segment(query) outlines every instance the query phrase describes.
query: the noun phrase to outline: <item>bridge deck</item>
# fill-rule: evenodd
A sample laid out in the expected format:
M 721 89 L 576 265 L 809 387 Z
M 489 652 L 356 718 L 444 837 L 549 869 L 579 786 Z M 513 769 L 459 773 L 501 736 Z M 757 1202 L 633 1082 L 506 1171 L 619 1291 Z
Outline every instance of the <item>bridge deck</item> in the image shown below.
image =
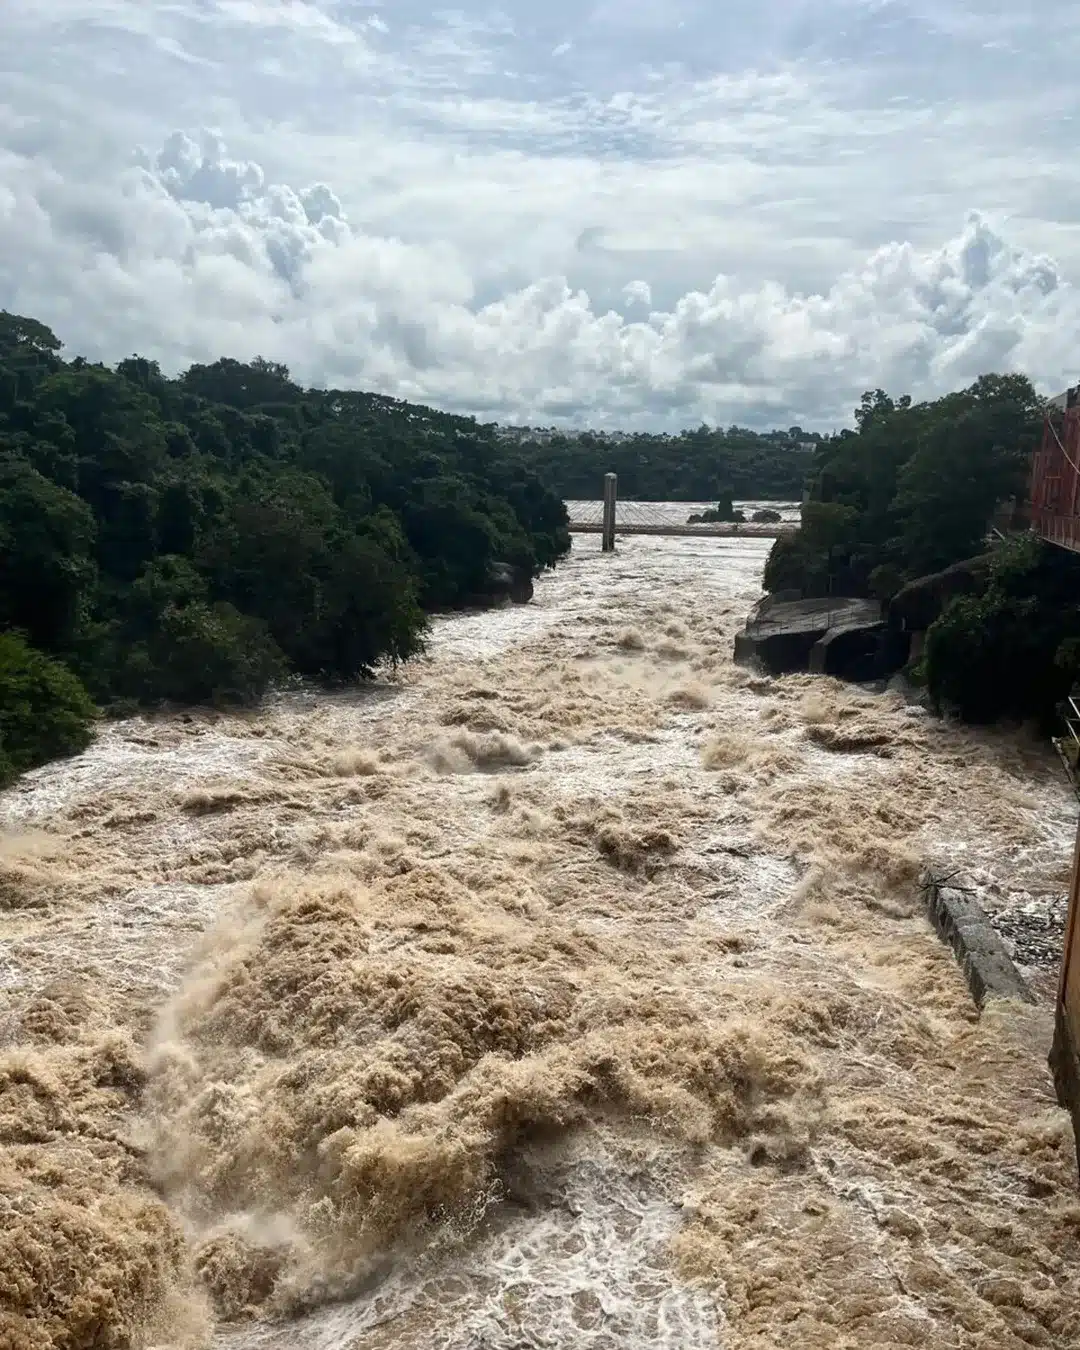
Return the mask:
M 775 539 L 794 533 L 798 528 L 797 524 L 791 522 L 769 523 L 743 523 L 729 522 L 690 525 L 666 524 L 623 524 L 616 521 L 616 535 L 628 535 L 686 537 L 700 536 L 711 537 L 737 537 Z M 570 527 L 571 533 L 602 534 L 602 524 L 591 522 L 575 522 L 571 519 Z

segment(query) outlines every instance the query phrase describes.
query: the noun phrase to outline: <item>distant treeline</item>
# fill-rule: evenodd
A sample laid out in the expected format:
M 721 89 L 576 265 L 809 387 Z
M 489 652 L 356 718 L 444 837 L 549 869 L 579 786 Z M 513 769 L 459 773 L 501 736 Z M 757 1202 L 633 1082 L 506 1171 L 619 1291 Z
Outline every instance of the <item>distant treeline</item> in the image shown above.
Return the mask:
M 255 701 L 273 681 L 290 674 L 335 682 L 366 676 L 380 663 L 404 661 L 422 647 L 428 611 L 470 603 L 553 565 L 570 547 L 565 508 L 525 453 L 475 421 L 369 394 L 302 389 L 279 364 L 222 360 L 167 379 L 155 363 L 135 356 L 112 369 L 62 357 L 60 340 L 40 322 L 0 311 L 0 781 L 33 764 L 86 743 L 95 705 Z
M 619 475 L 619 498 L 638 501 L 715 502 L 728 493 L 741 500 L 798 500 L 814 464 L 814 453 L 821 436 L 795 428 L 761 434 L 737 427 L 717 429 L 704 427 L 678 435 L 640 434 L 621 436 L 600 433 L 505 429 L 499 434 L 517 443 L 538 474 L 567 500 L 592 500 L 601 497 L 603 476 L 610 471 Z

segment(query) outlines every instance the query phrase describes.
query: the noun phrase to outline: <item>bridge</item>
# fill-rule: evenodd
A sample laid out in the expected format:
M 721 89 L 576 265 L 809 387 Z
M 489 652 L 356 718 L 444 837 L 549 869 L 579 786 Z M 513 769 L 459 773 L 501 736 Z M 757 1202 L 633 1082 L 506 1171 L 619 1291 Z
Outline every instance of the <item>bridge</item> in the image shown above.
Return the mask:
M 684 518 L 681 524 L 672 516 L 681 509 L 676 503 L 660 506 L 656 504 L 619 501 L 613 507 L 615 533 L 626 536 L 635 535 L 680 537 L 734 537 L 775 539 L 795 532 L 798 528 L 796 522 L 721 522 L 689 524 L 685 517 L 691 514 L 690 506 L 683 507 Z M 604 534 L 604 502 L 572 502 L 567 504 L 572 532 L 586 534 Z

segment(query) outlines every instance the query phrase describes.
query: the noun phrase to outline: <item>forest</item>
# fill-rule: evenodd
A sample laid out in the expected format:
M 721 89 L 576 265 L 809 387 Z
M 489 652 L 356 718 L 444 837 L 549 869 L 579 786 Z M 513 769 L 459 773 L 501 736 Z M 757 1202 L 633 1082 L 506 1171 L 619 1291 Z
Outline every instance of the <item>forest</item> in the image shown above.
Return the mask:
M 915 626 L 926 629 L 925 653 L 911 674 L 926 684 L 933 706 L 976 722 L 1031 718 L 1050 729 L 1057 705 L 1080 678 L 1080 558 L 1019 531 L 989 543 L 990 526 L 1001 505 L 1025 498 L 1032 454 L 1042 433 L 1042 404 L 1029 380 L 1021 375 L 985 375 L 964 390 L 921 404 L 877 390 L 863 395 L 853 428 L 818 443 L 799 532 L 775 544 L 766 567 L 765 586 L 771 592 L 794 590 L 806 596 L 833 594 L 879 598 L 890 612 L 931 605 Z
M 676 436 L 542 433 L 497 427 L 370 393 L 301 388 L 284 367 L 261 359 L 196 364 L 174 379 L 136 355 L 111 368 L 63 356 L 60 338 L 33 318 L 0 312 L 0 784 L 35 764 L 85 747 L 101 709 L 119 713 L 166 704 L 250 704 L 288 677 L 342 684 L 421 652 L 431 612 L 481 603 L 525 587 L 571 548 L 564 498 L 595 497 L 604 472 L 618 472 L 623 498 L 698 501 L 807 498 L 799 534 L 776 542 L 766 569 L 766 589 L 874 596 L 888 604 L 907 583 L 984 552 L 987 524 L 998 504 L 1022 492 L 1042 414 L 1034 389 L 1023 376 L 984 376 L 968 389 L 923 404 L 877 391 L 864 395 L 852 428 L 833 436 L 703 428 Z M 924 674 L 935 699 L 975 719 L 1046 714 L 1080 669 L 1079 565 L 1023 539 L 992 556 L 977 587 L 946 605 L 928 635 Z
M 505 428 L 501 435 L 518 443 L 538 474 L 565 500 L 592 500 L 601 496 L 603 476 L 610 471 L 618 474 L 620 499 L 642 501 L 715 502 L 728 495 L 740 500 L 800 500 L 805 482 L 814 465 L 814 448 L 823 438 L 794 426 L 787 431 L 759 433 L 735 426 L 726 429 L 703 427 L 677 435 L 641 433 L 623 436 L 594 432 L 575 433 Z
M 35 320 L 0 311 L 0 783 L 33 765 L 87 745 L 98 706 L 119 711 L 165 703 L 252 704 L 273 684 L 290 676 L 338 683 L 368 676 L 380 664 L 396 665 L 422 649 L 429 612 L 481 602 L 505 588 L 507 575 L 530 581 L 570 550 L 566 509 L 518 449 L 475 421 L 365 393 L 300 388 L 281 365 L 223 359 L 167 379 L 155 363 L 133 356 L 113 369 L 64 356 L 58 336 Z

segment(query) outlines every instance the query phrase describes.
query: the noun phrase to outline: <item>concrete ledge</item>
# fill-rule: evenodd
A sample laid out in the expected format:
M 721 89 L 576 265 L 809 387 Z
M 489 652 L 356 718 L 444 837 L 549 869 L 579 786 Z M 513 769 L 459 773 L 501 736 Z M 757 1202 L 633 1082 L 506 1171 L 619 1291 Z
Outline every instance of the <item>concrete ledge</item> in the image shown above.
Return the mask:
M 975 898 L 975 889 L 961 872 L 939 877 L 929 869 L 924 873 L 923 888 L 931 920 L 942 939 L 952 948 L 962 969 L 975 1002 L 981 1009 L 988 998 L 1010 999 L 1033 1003 L 1034 997 L 1017 970 L 1002 941 Z
M 1078 1169 L 1080 1169 L 1080 1054 L 1070 1032 L 1067 1014 L 1060 1000 L 1057 1005 L 1054 1037 L 1049 1059 L 1058 1102 L 1071 1116 L 1076 1144 Z

